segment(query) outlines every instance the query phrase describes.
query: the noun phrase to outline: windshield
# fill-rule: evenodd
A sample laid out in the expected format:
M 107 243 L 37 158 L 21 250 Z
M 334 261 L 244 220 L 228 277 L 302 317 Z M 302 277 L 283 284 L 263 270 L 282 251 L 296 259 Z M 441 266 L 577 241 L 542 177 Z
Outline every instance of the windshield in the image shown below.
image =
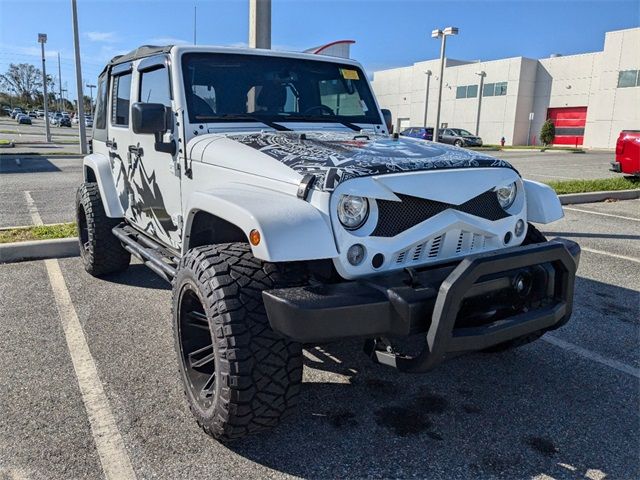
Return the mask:
M 361 69 L 352 65 L 291 58 L 239 54 L 189 53 L 182 56 L 182 63 L 189 118 L 191 122 L 220 122 L 258 120 L 262 119 L 273 122 L 300 121 L 344 122 L 378 124 L 383 123 L 379 116 L 371 91 Z
M 453 132 L 458 135 L 461 136 L 467 137 L 468 136 L 474 136 L 474 135 L 467 131 L 463 129 L 452 129 Z

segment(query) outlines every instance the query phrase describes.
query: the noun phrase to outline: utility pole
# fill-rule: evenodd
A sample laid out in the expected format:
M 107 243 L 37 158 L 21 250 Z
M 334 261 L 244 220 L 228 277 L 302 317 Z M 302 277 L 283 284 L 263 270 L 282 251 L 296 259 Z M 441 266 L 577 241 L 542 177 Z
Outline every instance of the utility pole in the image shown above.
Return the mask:
M 456 27 L 448 27 L 443 30 L 437 29 L 432 31 L 431 38 L 441 38 L 440 63 L 439 85 L 438 90 L 438 97 L 436 115 L 436 122 L 434 126 L 433 141 L 437 142 L 439 138 L 441 103 L 445 57 L 446 45 L 446 37 L 450 35 L 457 35 L 460 30 Z
M 76 69 L 76 83 L 78 102 L 77 113 L 79 117 L 80 143 L 81 154 L 87 154 L 86 126 L 84 120 L 83 90 L 80 55 L 79 39 L 77 13 L 77 7 L 76 0 L 71 0 L 72 10 L 72 17 L 74 40 L 75 59 Z
M 49 126 L 48 105 L 47 80 L 45 62 L 45 54 L 44 45 L 47 40 L 47 34 L 39 33 L 38 36 L 38 41 L 41 45 L 42 59 L 42 69 L 43 91 L 43 97 L 45 121 L 45 126 L 46 140 L 49 144 L 51 142 L 50 125 Z
M 58 51 L 58 63 L 59 77 L 59 81 L 60 101 L 60 111 L 64 111 L 64 106 L 62 98 L 62 83 L 61 74 L 60 55 Z
M 93 93 L 93 88 L 96 88 L 96 85 L 92 84 L 86 84 L 85 86 L 90 89 L 90 115 L 93 115 L 93 98 L 92 91 Z
M 479 92 L 478 103 L 477 115 L 476 124 L 475 135 L 478 136 L 479 134 L 479 126 L 480 120 L 481 108 L 483 89 L 484 79 L 486 75 L 485 71 L 476 72 L 476 74 L 480 76 Z
M 427 79 L 425 95 L 424 119 L 424 123 L 423 125 L 426 129 L 427 125 L 427 121 L 428 103 L 429 97 L 430 81 L 432 73 L 432 70 L 428 70 L 424 72 L 427 76 Z
M 197 43 L 197 39 L 196 35 L 197 31 L 197 7 L 198 6 L 194 5 L 194 14 L 193 33 L 193 42 L 195 46 Z
M 271 49 L 271 0 L 249 0 L 249 48 L 256 48 Z

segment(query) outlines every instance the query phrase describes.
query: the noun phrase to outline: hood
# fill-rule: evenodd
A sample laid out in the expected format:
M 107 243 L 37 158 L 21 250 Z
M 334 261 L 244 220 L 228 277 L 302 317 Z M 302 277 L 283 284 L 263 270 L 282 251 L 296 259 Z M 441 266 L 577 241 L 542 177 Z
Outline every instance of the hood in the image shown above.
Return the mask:
M 484 167 L 513 168 L 509 163 L 483 154 L 443 144 L 400 137 L 396 138 L 384 135 L 357 134 L 345 132 L 260 132 L 247 134 L 227 134 L 227 138 L 248 146 L 284 164 L 302 175 L 311 174 L 315 176 L 314 187 L 322 190 L 331 191 L 340 183 L 353 178 L 367 176 L 425 170 Z

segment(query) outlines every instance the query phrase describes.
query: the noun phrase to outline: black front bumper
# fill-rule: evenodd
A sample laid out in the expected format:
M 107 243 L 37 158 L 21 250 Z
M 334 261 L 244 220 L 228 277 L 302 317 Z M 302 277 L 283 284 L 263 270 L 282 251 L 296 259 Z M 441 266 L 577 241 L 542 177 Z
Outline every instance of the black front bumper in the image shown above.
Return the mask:
M 507 249 L 466 257 L 459 264 L 390 274 L 365 280 L 265 291 L 263 297 L 271 328 L 289 338 L 302 343 L 320 343 L 350 337 L 399 337 L 417 333 L 426 333 L 426 348 L 416 357 L 392 356 L 378 359 L 406 371 L 425 371 L 449 355 L 482 349 L 539 331 L 555 329 L 567 322 L 571 316 L 575 274 L 579 260 L 580 248 L 576 243 L 566 240 L 553 240 L 545 243 Z

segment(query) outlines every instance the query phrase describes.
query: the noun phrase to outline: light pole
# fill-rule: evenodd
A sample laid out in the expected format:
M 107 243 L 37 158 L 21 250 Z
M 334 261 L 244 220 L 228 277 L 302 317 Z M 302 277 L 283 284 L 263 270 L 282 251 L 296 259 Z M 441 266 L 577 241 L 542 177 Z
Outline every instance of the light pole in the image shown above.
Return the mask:
M 49 127 L 48 106 L 47 83 L 45 61 L 45 54 L 44 45 L 47 40 L 47 35 L 39 32 L 38 37 L 38 41 L 41 45 L 42 59 L 42 69 L 43 91 L 45 122 L 45 127 L 46 141 L 51 143 L 50 125 Z
M 84 120 L 83 91 L 80 55 L 77 8 L 76 0 L 71 0 L 72 12 L 72 18 L 74 41 L 76 76 L 76 86 L 78 102 L 77 113 L 80 119 Z M 79 121 L 80 141 L 81 154 L 87 154 L 86 127 L 84 121 Z
M 249 48 L 258 48 L 271 49 L 271 0 L 249 0 Z
M 90 115 L 93 115 L 93 98 L 92 94 L 93 88 L 96 88 L 96 85 L 92 84 L 86 84 L 85 86 L 90 89 Z
M 448 27 L 443 30 L 437 29 L 433 30 L 431 34 L 432 38 L 441 38 L 440 63 L 440 69 L 437 106 L 436 115 L 436 122 L 434 126 L 433 141 L 438 141 L 439 135 L 439 130 L 441 107 L 441 102 L 443 82 L 444 64 L 446 45 L 446 37 L 450 35 L 457 35 L 460 30 L 456 27 Z
M 427 77 L 426 88 L 425 97 L 424 118 L 424 125 L 423 125 L 426 129 L 427 123 L 428 101 L 429 97 L 430 81 L 432 73 L 431 69 L 424 72 Z
M 478 136 L 479 134 L 479 126 L 480 120 L 481 108 L 483 89 L 484 79 L 487 73 L 483 71 L 478 71 L 480 72 L 476 72 L 476 75 L 480 76 L 478 104 L 475 135 Z

